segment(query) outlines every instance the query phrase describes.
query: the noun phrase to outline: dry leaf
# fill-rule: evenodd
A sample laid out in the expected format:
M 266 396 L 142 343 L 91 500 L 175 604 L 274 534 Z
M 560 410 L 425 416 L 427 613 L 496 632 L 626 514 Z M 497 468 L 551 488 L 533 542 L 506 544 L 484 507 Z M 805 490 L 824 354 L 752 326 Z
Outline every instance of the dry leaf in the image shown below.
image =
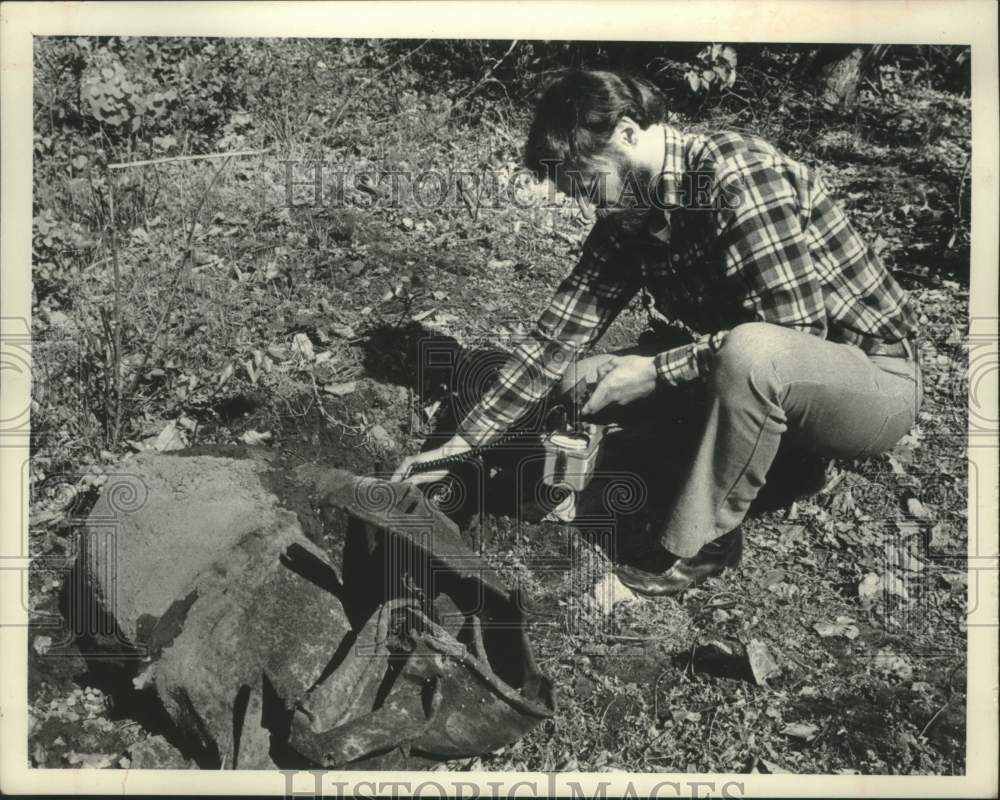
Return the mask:
M 234 373 L 234 366 L 230 363 L 225 366 L 218 377 L 216 389 L 220 389 L 227 383 Z
M 885 674 L 893 675 L 903 680 L 908 680 L 912 678 L 913 672 L 912 667 L 906 659 L 889 649 L 881 649 L 875 656 L 873 663 L 877 670 Z
M 768 678 L 780 672 L 781 668 L 771 655 L 767 647 L 762 641 L 754 639 L 748 642 L 746 646 L 746 653 L 748 662 L 755 681 L 758 685 L 763 685 Z
M 930 514 L 926 507 L 922 504 L 920 500 L 914 497 L 911 497 L 906 500 L 906 505 L 908 513 L 912 516 L 921 519 L 927 518 Z
M 329 327 L 333 334 L 344 339 L 352 339 L 356 338 L 356 334 L 354 330 L 350 325 L 338 323 L 335 323 Z
M 315 356 L 312 343 L 306 334 L 299 332 L 293 337 L 292 344 L 292 350 L 305 360 L 313 360 Z
M 250 446 L 266 445 L 272 441 L 274 435 L 270 432 L 259 432 L 251 430 L 244 433 L 240 438 L 243 443 Z
M 185 448 L 187 444 L 182 432 L 178 428 L 176 422 L 169 422 L 161 431 L 157 436 L 144 440 L 146 447 L 154 449 L 161 452 L 168 452 Z
M 269 356 L 275 361 L 282 361 L 287 359 L 289 354 L 288 347 L 284 345 L 272 344 L 267 346 L 266 351 L 268 356 Z
M 375 424 L 368 430 L 368 434 L 375 444 L 385 450 L 393 451 L 397 449 L 397 444 L 394 438 L 379 424 Z
M 609 615 L 617 604 L 626 601 L 640 601 L 644 600 L 621 582 L 613 571 L 609 571 L 594 587 L 591 592 L 585 599 L 588 605 L 603 616 Z
M 325 386 L 323 390 L 327 393 L 337 397 L 342 397 L 352 393 L 356 390 L 356 381 L 348 381 L 346 382 L 332 383 Z
M 802 723 L 790 723 L 784 727 L 780 733 L 807 741 L 814 739 L 819 730 L 818 726 L 812 724 Z
M 930 538 L 927 546 L 932 549 L 936 549 L 943 548 L 951 540 L 950 529 L 947 523 L 939 522 L 932 527 L 930 531 Z
M 870 573 L 865 575 L 858 585 L 858 595 L 863 605 L 870 605 L 876 601 L 880 592 L 881 582 L 879 576 L 873 573 Z
M 53 641 L 51 637 L 41 635 L 43 636 L 36 636 L 32 643 L 33 648 L 38 655 L 43 656 L 48 652 L 51 647 Z
M 837 618 L 834 623 L 822 622 L 814 624 L 813 628 L 821 637 L 825 638 L 841 636 L 850 640 L 856 639 L 860 632 L 858 628 L 854 623 L 855 621 L 848 617 L 842 616 Z
M 881 584 L 885 591 L 905 601 L 909 601 L 909 593 L 905 584 L 893 571 L 888 571 L 881 577 Z

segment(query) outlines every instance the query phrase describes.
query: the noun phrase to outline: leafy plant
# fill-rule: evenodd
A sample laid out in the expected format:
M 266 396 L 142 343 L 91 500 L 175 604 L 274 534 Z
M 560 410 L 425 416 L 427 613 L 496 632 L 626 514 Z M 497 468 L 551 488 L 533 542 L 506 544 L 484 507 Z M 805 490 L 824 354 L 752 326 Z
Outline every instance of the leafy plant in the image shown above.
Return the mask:
M 693 65 L 685 72 L 684 76 L 692 92 L 707 95 L 713 91 L 733 87 L 737 77 L 736 67 L 737 63 L 737 55 L 735 49 L 729 45 L 713 44 L 699 52 Z

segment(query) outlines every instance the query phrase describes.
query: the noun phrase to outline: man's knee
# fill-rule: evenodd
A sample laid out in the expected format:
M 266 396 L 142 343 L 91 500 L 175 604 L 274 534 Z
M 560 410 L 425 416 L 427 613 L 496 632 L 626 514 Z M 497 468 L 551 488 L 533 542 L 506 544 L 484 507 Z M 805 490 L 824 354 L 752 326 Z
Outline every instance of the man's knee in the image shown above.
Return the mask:
M 717 394 L 726 395 L 736 392 L 741 394 L 749 384 L 762 388 L 775 378 L 772 355 L 776 350 L 779 338 L 783 332 L 778 326 L 757 322 L 738 325 L 728 332 L 719 351 L 712 357 L 709 369 L 709 385 Z

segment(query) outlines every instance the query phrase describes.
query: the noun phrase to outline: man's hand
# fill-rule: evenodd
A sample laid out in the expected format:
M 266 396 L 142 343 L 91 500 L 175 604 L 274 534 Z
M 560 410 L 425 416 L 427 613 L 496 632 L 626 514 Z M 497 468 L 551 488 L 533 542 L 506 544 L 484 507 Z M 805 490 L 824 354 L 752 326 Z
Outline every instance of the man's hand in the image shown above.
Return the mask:
M 404 458 L 391 478 L 392 482 L 408 479 L 415 484 L 426 483 L 441 480 L 446 477 L 448 473 L 446 469 L 408 474 L 410 469 L 415 465 L 445 457 L 464 453 L 473 449 L 461 436 L 457 435 L 440 447 L 417 455 Z
M 654 358 L 639 356 L 614 356 L 597 369 L 598 384 L 579 413 L 585 416 L 596 414 L 606 407 L 622 406 L 650 395 L 656 387 L 656 374 Z

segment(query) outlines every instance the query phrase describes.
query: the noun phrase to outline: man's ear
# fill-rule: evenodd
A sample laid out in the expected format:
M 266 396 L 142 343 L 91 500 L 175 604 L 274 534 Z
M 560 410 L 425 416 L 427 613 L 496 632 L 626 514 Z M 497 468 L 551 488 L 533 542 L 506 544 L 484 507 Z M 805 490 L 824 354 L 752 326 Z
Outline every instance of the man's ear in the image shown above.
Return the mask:
M 620 143 L 622 147 L 634 147 L 638 142 L 640 127 L 630 116 L 625 116 L 617 123 L 613 138 Z

